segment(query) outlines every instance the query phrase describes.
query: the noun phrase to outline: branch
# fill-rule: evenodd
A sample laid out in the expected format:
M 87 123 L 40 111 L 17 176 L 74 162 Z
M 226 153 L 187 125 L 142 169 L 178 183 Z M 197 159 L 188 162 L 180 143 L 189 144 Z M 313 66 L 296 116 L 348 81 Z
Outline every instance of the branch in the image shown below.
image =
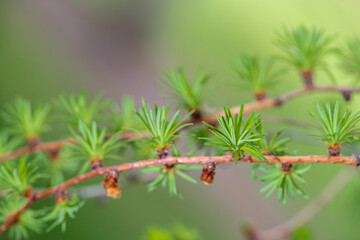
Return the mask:
M 6 221 L 0 228 L 0 235 L 12 225 L 15 224 L 19 216 L 34 203 L 50 195 L 55 195 L 60 192 L 62 192 L 72 186 L 84 181 L 100 175 L 103 175 L 111 170 L 115 170 L 118 172 L 128 171 L 134 169 L 138 169 L 150 166 L 178 164 L 200 164 L 213 163 L 217 164 L 234 162 L 233 155 L 225 155 L 223 156 L 210 156 L 188 157 L 174 157 L 170 156 L 162 159 L 151 159 L 107 167 L 102 167 L 71 179 L 61 184 L 42 191 L 31 196 L 26 204 L 19 211 L 8 217 Z M 358 155 L 349 156 L 315 156 L 317 155 L 309 156 L 270 156 L 266 156 L 270 164 L 280 163 L 285 164 L 292 164 L 303 163 L 307 164 L 312 163 L 334 163 L 341 164 L 358 167 L 360 163 L 360 159 Z M 239 160 L 239 162 L 248 162 L 252 163 L 257 162 L 263 162 L 251 156 L 246 156 Z
M 54 151 L 55 152 L 66 145 L 67 144 L 75 144 L 78 142 L 74 139 L 67 139 L 65 140 L 61 140 L 53 142 L 38 143 L 38 144 L 32 147 L 29 146 L 21 148 L 18 149 L 0 156 L 0 163 L 4 161 L 12 159 L 28 154 L 45 151 L 50 152 Z M 120 140 L 128 140 L 134 138 L 140 138 L 144 137 L 144 136 L 138 133 L 132 132 L 124 132 Z
M 348 169 L 342 169 L 322 191 L 321 193 L 289 220 L 279 225 L 259 233 L 255 235 L 255 240 L 276 240 L 288 238 L 294 230 L 310 220 L 323 209 L 326 205 L 330 203 L 337 194 L 350 182 L 353 177 L 355 172 L 349 172 Z
M 338 92 L 343 94 L 348 93 L 350 94 L 354 92 L 360 92 L 360 88 L 341 87 L 333 86 L 314 86 L 294 91 L 279 97 L 273 98 L 268 98 L 248 104 L 245 105 L 244 110 L 244 114 L 248 114 L 252 112 L 257 110 L 261 110 L 280 106 L 285 103 L 293 99 L 311 92 Z M 214 116 L 210 116 L 202 119 L 204 121 L 213 124 L 217 122 L 216 117 Z M 239 106 L 231 108 L 231 112 L 233 115 L 239 112 Z M 217 113 L 222 115 L 225 113 L 222 111 Z
M 290 100 L 305 94 L 312 92 L 323 91 L 338 92 L 343 94 L 346 93 L 360 92 L 360 88 L 353 89 L 353 88 L 330 86 L 314 86 L 303 89 L 294 91 L 283 96 L 270 99 L 267 98 L 260 101 L 256 101 L 252 103 L 245 105 L 244 110 L 244 114 L 248 114 L 256 110 L 269 109 L 267 108 L 277 107 Z M 35 147 L 27 147 L 21 148 L 9 153 L 0 156 L 0 163 L 7 160 L 13 159 L 19 157 L 23 155 L 41 151 L 56 151 L 62 147 L 63 147 L 65 143 L 70 144 L 76 144 L 76 141 L 73 139 L 69 139 L 65 140 L 60 140 L 56 142 L 42 143 L 37 144 Z M 205 116 L 198 119 L 190 119 L 186 122 L 191 122 L 195 124 L 201 123 L 203 121 L 216 126 L 217 120 L 215 116 Z M 125 131 L 122 136 L 121 140 L 128 140 L 134 138 L 140 138 L 145 136 L 138 133 L 131 132 L 129 131 Z M 239 112 L 239 107 L 233 107 L 230 112 L 234 115 Z M 221 111 L 216 114 L 223 115 L 225 112 Z

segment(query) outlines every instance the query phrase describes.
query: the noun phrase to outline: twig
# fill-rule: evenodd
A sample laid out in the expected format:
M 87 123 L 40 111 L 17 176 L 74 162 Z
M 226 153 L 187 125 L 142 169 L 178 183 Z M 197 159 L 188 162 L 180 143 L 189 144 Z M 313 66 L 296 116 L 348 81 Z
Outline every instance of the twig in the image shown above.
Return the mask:
M 223 156 L 211 156 L 189 157 L 174 157 L 170 156 L 162 159 L 151 159 L 107 167 L 102 167 L 71 179 L 57 186 L 45 190 L 33 195 L 28 201 L 24 207 L 17 212 L 10 216 L 0 228 L 0 235 L 13 224 L 15 224 L 20 214 L 34 203 L 48 196 L 56 194 L 65 190 L 70 187 L 86 180 L 106 173 L 111 170 L 115 170 L 119 172 L 128 171 L 134 169 L 138 169 L 150 166 L 178 164 L 186 164 L 227 163 L 234 162 L 233 155 L 225 155 Z M 281 163 L 289 164 L 304 163 L 335 163 L 353 166 L 359 166 L 359 156 L 338 156 L 334 157 L 326 156 L 313 156 L 266 156 L 270 164 Z M 238 161 L 240 162 L 248 162 L 252 163 L 261 161 L 251 156 L 246 156 Z
M 352 88 L 341 87 L 323 86 L 312 86 L 312 87 L 294 91 L 288 94 L 286 94 L 280 97 L 269 99 L 268 98 L 245 105 L 244 110 L 244 114 L 248 114 L 256 110 L 260 110 L 280 106 L 284 103 L 294 98 L 298 97 L 307 93 L 319 91 L 329 91 L 342 93 L 346 92 L 349 93 L 356 92 L 360 92 L 359 88 L 354 89 Z M 61 148 L 66 143 L 75 145 L 76 141 L 72 139 L 67 140 L 60 140 L 56 142 L 40 143 L 34 147 L 27 147 L 21 148 L 9 153 L 0 156 L 0 162 L 16 158 L 20 156 L 36 152 L 43 151 L 55 151 Z M 215 116 L 205 116 L 198 119 L 190 119 L 186 122 L 191 122 L 195 124 L 201 123 L 203 121 L 216 126 L 217 120 Z M 121 140 L 126 140 L 134 138 L 140 138 L 145 136 L 137 133 L 127 131 L 123 133 Z M 234 114 L 238 113 L 240 107 L 231 107 L 231 113 Z M 223 115 L 223 111 L 218 112 L 218 114 Z
M 256 240 L 278 240 L 288 238 L 294 230 L 310 220 L 323 209 L 326 205 L 330 203 L 339 192 L 350 182 L 354 175 L 356 171 L 349 172 L 348 168 L 340 171 L 322 191 L 321 193 L 289 220 L 277 226 L 261 232 L 256 236 Z

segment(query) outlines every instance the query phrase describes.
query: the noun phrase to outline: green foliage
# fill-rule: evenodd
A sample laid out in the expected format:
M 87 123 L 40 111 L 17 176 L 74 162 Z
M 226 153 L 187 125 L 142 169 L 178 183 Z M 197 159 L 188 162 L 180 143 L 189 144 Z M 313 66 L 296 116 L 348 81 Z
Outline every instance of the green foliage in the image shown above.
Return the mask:
M 8 164 L 4 164 L 0 166 L 0 190 L 6 190 L 7 194 L 12 195 L 15 193 L 22 195 L 28 191 L 34 183 L 45 175 L 38 173 L 37 161 L 35 160 L 29 162 L 27 157 L 23 157 L 18 164 L 17 168 L 14 168 L 13 165 Z
M 91 102 L 83 91 L 82 93 L 76 95 L 76 94 L 71 95 L 67 96 L 64 95 L 59 98 L 59 102 L 67 113 L 69 118 L 69 123 L 74 126 L 76 126 L 80 120 L 82 122 L 87 126 L 90 126 L 94 120 L 98 120 L 99 116 L 103 116 L 101 113 L 112 104 L 108 101 L 101 101 L 102 95 L 98 94 Z
M 285 129 L 286 128 L 283 128 L 279 130 L 267 141 L 265 137 L 258 142 L 259 146 L 259 150 L 260 148 L 262 150 L 262 154 L 266 155 L 270 155 L 272 154 L 277 156 L 281 156 L 285 155 L 287 150 L 288 150 L 287 144 L 290 142 L 290 138 L 286 138 L 278 139 L 280 135 Z M 256 128 L 257 132 L 263 135 L 265 135 L 264 131 L 263 130 L 262 124 L 258 124 L 258 127 Z
M 236 63 L 234 65 L 234 69 L 238 76 L 241 81 L 247 82 L 251 89 L 255 93 L 262 93 L 268 90 L 272 86 L 277 83 L 278 78 L 284 71 L 274 71 L 274 62 L 272 58 L 267 58 L 261 61 L 256 57 L 249 55 L 244 55 L 240 56 Z
M 0 132 L 0 155 L 7 153 L 13 150 L 20 145 L 21 141 L 19 138 L 11 137 L 10 136 L 8 133 L 4 132 Z
M 263 182 L 266 182 L 267 184 L 259 190 L 259 193 L 263 193 L 267 191 L 267 194 L 265 195 L 265 199 L 268 199 L 277 189 L 278 193 L 278 201 L 286 205 L 288 197 L 294 198 L 296 193 L 305 198 L 309 198 L 308 197 L 305 192 L 299 187 L 298 183 L 306 184 L 306 182 L 303 178 L 303 174 L 307 172 L 311 167 L 309 163 L 305 168 L 298 164 L 293 165 L 289 171 L 283 171 L 281 164 L 276 164 L 269 166 L 263 166 L 257 163 L 253 167 L 253 179 L 258 179 Z M 256 174 L 259 170 L 265 174 L 260 175 Z
M 168 184 L 170 196 L 177 196 L 181 198 L 182 198 L 177 189 L 175 175 L 176 175 L 189 182 L 197 185 L 197 181 L 193 179 L 193 178 L 182 171 L 180 170 L 198 170 L 202 169 L 202 166 L 196 165 L 175 165 L 168 168 L 165 166 L 158 166 L 148 167 L 141 170 L 141 171 L 146 172 L 157 172 L 161 174 L 153 181 L 149 184 L 148 184 L 147 188 L 149 192 L 153 191 L 159 187 L 162 186 L 163 188 L 167 186 Z
M 310 228 L 305 226 L 303 226 L 296 228 L 291 234 L 289 240 L 314 240 L 315 238 L 313 234 L 313 232 Z
M 41 107 L 32 108 L 30 102 L 21 98 L 17 98 L 14 102 L 14 104 L 10 104 L 5 107 L 5 111 L 2 115 L 4 120 L 7 124 L 9 126 L 8 131 L 13 134 L 19 134 L 23 136 L 27 139 L 31 139 L 36 138 L 43 132 L 49 130 L 49 126 L 46 124 L 46 120 L 50 111 L 50 105 L 45 105 Z
M 16 223 L 9 229 L 9 233 L 10 239 L 19 240 L 29 238 L 30 232 L 41 233 L 43 224 L 41 217 L 44 213 L 40 210 L 27 209 L 20 215 Z M 0 222 L 5 222 L 9 216 L 17 212 L 20 208 L 24 206 L 27 200 L 24 198 L 16 198 L 12 197 L 7 199 L 1 203 L 0 208 Z
M 278 37 L 275 43 L 278 47 L 283 53 L 281 59 L 290 65 L 294 67 L 299 71 L 314 71 L 314 69 L 322 69 L 327 71 L 328 65 L 325 59 L 326 56 L 335 51 L 331 46 L 333 41 L 333 37 L 328 36 L 323 30 L 315 27 L 310 27 L 300 26 L 296 28 L 284 29 L 282 33 L 278 33 Z
M 310 134 L 325 142 L 331 147 L 333 147 L 348 142 L 352 141 L 355 135 L 355 131 L 359 130 L 360 128 L 355 128 L 355 125 L 359 122 L 360 118 L 360 112 L 356 112 L 353 116 L 348 108 L 343 114 L 340 110 L 340 101 L 337 101 L 332 109 L 330 102 L 325 105 L 325 106 L 317 104 L 318 116 L 310 111 L 310 115 L 318 122 L 322 129 L 314 129 L 320 133 L 318 134 Z
M 109 137 L 106 134 L 106 129 L 99 130 L 96 123 L 94 121 L 91 125 L 91 127 L 87 127 L 84 123 L 80 122 L 78 127 L 79 133 L 78 133 L 73 130 L 72 131 L 73 134 L 78 143 L 79 144 L 73 145 L 73 149 L 76 151 L 78 156 L 81 157 L 86 158 L 91 161 L 95 160 L 99 160 L 101 161 L 105 159 L 105 157 L 110 158 L 118 158 L 115 156 L 109 155 L 109 152 L 121 146 L 123 144 L 119 142 L 120 134 L 114 134 Z
M 345 72 L 354 77 L 357 83 L 360 78 L 360 39 L 352 39 L 354 40 L 348 42 L 345 48 L 341 51 L 339 52 L 340 60 L 340 66 Z
M 78 169 L 79 169 L 79 161 L 74 161 L 77 160 L 73 158 L 74 152 L 72 148 L 65 147 L 67 148 L 61 148 L 54 159 L 49 159 L 48 153 L 43 155 L 44 159 L 45 167 L 46 171 L 50 174 L 48 176 L 50 185 L 53 186 L 60 184 L 65 181 L 65 176 L 63 176 L 67 173 L 72 174 Z
M 201 239 L 200 236 L 197 231 L 194 230 L 184 226 L 185 225 L 178 224 L 174 224 L 173 226 L 169 228 L 165 228 L 154 226 L 150 227 L 147 229 L 147 233 L 141 238 L 139 239 L 144 240 L 197 240 Z
M 210 131 L 214 134 L 215 138 L 204 138 L 208 140 L 207 144 L 219 147 L 225 149 L 216 154 L 220 154 L 226 152 L 230 152 L 234 154 L 234 160 L 237 165 L 239 155 L 243 158 L 244 156 L 243 151 L 263 161 L 268 161 L 261 153 L 257 147 L 259 142 L 265 135 L 257 133 L 255 130 L 261 122 L 259 121 L 260 115 L 253 112 L 245 122 L 243 119 L 244 104 L 240 108 L 239 114 L 235 114 L 234 118 L 232 117 L 230 109 L 228 107 L 224 107 L 225 117 L 220 115 L 215 115 L 218 121 L 220 128 L 217 128 L 204 122 L 210 129 Z
M 67 222 L 66 222 L 68 218 L 74 219 L 75 215 L 84 204 L 84 202 L 79 200 L 79 199 L 75 194 L 71 200 L 66 200 L 56 204 L 56 206 L 51 210 L 49 214 L 45 216 L 44 220 L 50 222 L 52 222 L 50 226 L 47 229 L 47 231 L 51 231 L 53 229 L 58 226 L 60 226 L 62 232 L 65 232 L 67 224 Z
M 186 109 L 191 110 L 196 110 L 201 109 L 204 99 L 204 87 L 210 78 L 210 75 L 205 74 L 203 71 L 199 71 L 196 77 L 194 82 L 191 82 L 186 76 L 185 71 L 181 68 L 176 69 L 170 69 L 165 75 L 166 79 L 161 82 L 170 89 L 174 93 L 180 106 Z
M 143 105 L 141 113 L 136 109 L 136 114 L 142 126 L 145 130 L 144 132 L 140 132 L 146 137 L 138 140 L 143 140 L 149 143 L 153 147 L 157 149 L 165 149 L 171 146 L 171 147 L 175 148 L 174 141 L 180 137 L 177 133 L 182 129 L 187 126 L 193 125 L 191 123 L 181 124 L 191 113 L 187 114 L 183 118 L 179 119 L 180 110 L 176 112 L 172 118 L 168 121 L 169 107 L 164 107 L 158 108 L 156 104 L 154 107 L 154 111 L 148 109 L 146 101 L 143 99 L 142 101 Z M 147 135 L 150 134 L 150 136 Z
M 121 109 L 120 109 L 116 107 L 113 108 L 113 113 L 111 119 L 112 126 L 111 129 L 114 132 L 119 132 L 125 130 L 136 128 L 136 124 L 135 124 L 133 111 L 135 107 L 134 101 L 133 98 L 129 97 L 123 97 L 121 103 Z

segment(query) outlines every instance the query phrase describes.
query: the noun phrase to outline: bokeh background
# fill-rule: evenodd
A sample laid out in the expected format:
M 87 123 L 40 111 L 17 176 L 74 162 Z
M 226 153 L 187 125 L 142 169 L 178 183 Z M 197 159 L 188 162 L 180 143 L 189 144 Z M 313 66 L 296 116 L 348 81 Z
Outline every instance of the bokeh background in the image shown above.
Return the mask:
M 51 101 L 61 93 L 72 93 L 84 90 L 92 96 L 99 92 L 119 104 L 123 95 L 134 96 L 138 107 L 142 97 L 161 104 L 170 103 L 162 93 L 164 89 L 157 81 L 168 66 L 184 66 L 189 74 L 194 74 L 200 66 L 213 74 L 208 102 L 211 107 L 218 108 L 225 104 L 232 106 L 252 101 L 251 93 L 241 88 L 230 68 L 230 63 L 242 52 L 265 56 L 278 53 L 273 44 L 275 32 L 286 26 L 296 26 L 300 24 L 323 27 L 328 33 L 337 35 L 337 44 L 355 36 L 360 36 L 360 2 L 353 0 L 338 1 L 332 0 L 267 0 L 197 0 L 189 1 L 157 0 L 151 1 L 129 0 L 29 0 L 0 1 L 0 107 L 17 96 L 25 97 L 36 103 Z M 244 239 L 239 228 L 244 221 L 254 222 L 260 230 L 277 225 L 291 216 L 308 202 L 302 198 L 292 201 L 285 207 L 272 198 L 266 201 L 257 192 L 262 183 L 251 181 L 251 165 L 240 164 L 235 167 L 221 166 L 217 172 L 215 183 L 211 186 L 198 185 L 194 186 L 181 182 L 180 189 L 184 199 L 169 197 L 167 190 L 159 190 L 148 194 L 143 183 L 124 188 L 121 200 L 92 199 L 88 201 L 75 220 L 69 220 L 67 232 L 62 234 L 59 229 L 40 235 L 32 235 L 32 239 L 127 239 L 139 239 L 150 225 L 165 226 L 178 222 L 195 229 L 206 239 L 212 240 L 229 239 Z M 356 195 L 360 188 L 355 179 L 322 211 L 308 223 L 317 239 L 359 239 L 360 211 L 358 204 L 360 197 Z M 310 94 L 290 102 L 281 108 L 263 111 L 264 115 L 311 121 L 306 111 L 314 109 L 314 103 L 341 97 L 336 94 Z M 310 196 L 316 196 L 342 166 L 316 165 L 307 176 L 309 184 L 304 188 Z M 296 142 L 291 146 L 297 149 L 299 154 L 326 154 L 325 147 L 308 137 L 309 130 L 290 125 L 287 134 Z M 282 77 L 281 83 L 269 93 L 274 96 L 303 86 L 296 73 L 291 71 Z M 331 59 L 338 84 L 347 85 L 347 78 L 336 70 L 336 59 Z M 327 77 L 320 74 L 316 76 L 316 83 L 330 83 Z M 271 133 L 284 124 L 268 123 L 267 128 Z M 355 96 L 350 104 L 353 109 L 358 109 L 359 97 Z M 356 145 L 346 149 L 347 153 L 356 152 Z M 54 140 L 54 136 L 48 134 L 44 140 Z

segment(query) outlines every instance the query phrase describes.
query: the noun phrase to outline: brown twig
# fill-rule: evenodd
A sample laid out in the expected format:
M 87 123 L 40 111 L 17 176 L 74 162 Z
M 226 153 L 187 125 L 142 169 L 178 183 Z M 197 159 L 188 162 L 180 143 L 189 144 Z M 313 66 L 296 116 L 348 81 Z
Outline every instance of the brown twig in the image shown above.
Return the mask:
M 269 99 L 268 98 L 248 104 L 244 105 L 244 114 L 248 114 L 256 110 L 260 110 L 280 106 L 284 103 L 290 100 L 310 92 L 323 91 L 329 91 L 343 93 L 347 93 L 360 92 L 360 89 L 356 89 L 344 87 L 326 86 L 312 86 L 312 87 L 294 91 L 290 93 L 277 98 Z M 35 147 L 27 147 L 21 148 L 9 153 L 0 156 L 0 162 L 12 159 L 28 154 L 41 151 L 52 151 L 57 150 L 64 146 L 65 143 L 70 144 L 74 144 L 77 142 L 71 138 L 66 140 L 60 140 L 56 142 L 42 143 L 37 144 Z M 217 120 L 215 116 L 204 116 L 198 119 L 191 119 L 186 122 L 192 122 L 195 124 L 200 123 L 203 121 L 216 126 Z M 128 140 L 134 138 L 140 138 L 144 136 L 140 134 L 128 131 L 123 133 L 121 140 Z M 238 113 L 240 107 L 231 107 L 231 113 L 234 114 Z M 217 113 L 221 115 L 225 113 L 221 111 Z
M 170 156 L 160 159 L 151 159 L 107 167 L 102 167 L 71 179 L 57 186 L 49 188 L 31 196 L 25 206 L 23 207 L 17 212 L 10 216 L 0 228 L 0 235 L 13 224 L 16 222 L 21 213 L 31 206 L 34 203 L 48 196 L 61 192 L 74 185 L 97 176 L 106 174 L 109 170 L 113 170 L 120 172 L 128 171 L 134 169 L 138 169 L 150 166 L 180 164 L 196 164 L 217 163 L 215 164 L 224 163 L 229 163 L 234 161 L 232 155 L 226 155 L 222 156 L 211 156 L 189 157 L 174 157 Z M 308 163 L 334 163 L 355 166 L 359 165 L 359 156 L 337 156 L 333 157 L 327 156 L 313 156 L 266 156 L 270 164 L 280 163 L 285 164 Z M 251 156 L 246 156 L 238 161 L 240 162 L 263 162 Z
M 4 155 L 0 155 L 0 163 L 4 161 L 12 159 L 28 154 L 45 151 L 49 152 L 56 151 L 63 147 L 64 145 L 69 144 L 75 144 L 78 142 L 74 139 L 67 139 L 65 140 L 61 140 L 53 142 L 38 143 L 36 146 L 32 147 L 24 147 L 5 154 Z M 142 138 L 145 137 L 141 134 L 133 132 L 124 132 L 120 140 L 127 140 L 135 138 Z
M 256 240 L 279 240 L 288 238 L 294 230 L 310 220 L 323 209 L 326 205 L 330 203 L 339 192 L 350 182 L 354 175 L 355 171 L 351 172 L 347 169 L 343 169 L 335 176 L 327 186 L 323 189 L 321 193 L 302 209 L 295 215 L 291 218 L 285 222 L 279 225 L 269 229 L 256 234 Z

